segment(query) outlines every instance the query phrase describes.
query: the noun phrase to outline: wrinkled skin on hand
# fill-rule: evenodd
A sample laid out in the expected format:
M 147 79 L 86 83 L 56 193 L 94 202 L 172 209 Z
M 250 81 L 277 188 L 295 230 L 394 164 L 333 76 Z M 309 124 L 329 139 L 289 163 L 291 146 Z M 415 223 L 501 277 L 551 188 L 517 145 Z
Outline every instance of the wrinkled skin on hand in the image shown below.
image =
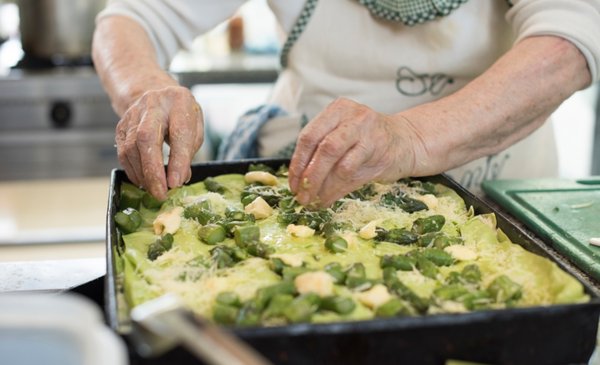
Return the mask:
M 403 177 L 410 176 L 414 170 L 417 150 L 422 149 L 422 142 L 410 121 L 399 114 L 392 116 L 379 113 L 366 106 L 344 98 L 340 98 L 330 104 L 301 131 L 289 170 L 289 184 L 299 203 L 306 205 L 330 206 L 333 202 L 370 181 L 391 182 Z
M 171 188 L 179 186 L 191 178 L 191 160 L 203 142 L 203 119 L 201 109 L 188 88 L 177 86 L 170 86 L 160 89 L 147 91 L 132 104 L 123 115 L 116 128 L 116 141 L 118 157 L 128 176 L 133 183 L 146 189 L 154 196 L 161 200 L 166 199 L 167 186 Z M 163 140 L 171 146 L 166 175 L 163 165 L 163 155 L 162 150 Z

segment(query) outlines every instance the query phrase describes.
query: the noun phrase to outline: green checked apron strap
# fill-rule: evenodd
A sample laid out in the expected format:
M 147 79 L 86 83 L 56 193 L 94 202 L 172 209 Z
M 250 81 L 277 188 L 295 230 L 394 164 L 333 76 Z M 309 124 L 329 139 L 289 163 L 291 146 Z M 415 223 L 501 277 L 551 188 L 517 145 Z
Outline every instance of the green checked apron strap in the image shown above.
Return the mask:
M 438 17 L 448 15 L 453 10 L 468 1 L 466 0 L 352 0 L 364 5 L 375 16 L 391 21 L 400 22 L 408 26 L 410 26 L 432 20 Z M 282 48 L 280 59 L 281 67 L 286 68 L 288 64 L 289 53 L 292 48 L 306 27 L 316 7 L 318 0 L 307 0 L 301 13 Z
M 409 26 L 435 19 L 436 17 L 448 15 L 453 10 L 457 8 L 468 0 L 359 0 L 359 3 L 367 7 L 371 13 L 379 17 L 392 21 L 401 22 Z

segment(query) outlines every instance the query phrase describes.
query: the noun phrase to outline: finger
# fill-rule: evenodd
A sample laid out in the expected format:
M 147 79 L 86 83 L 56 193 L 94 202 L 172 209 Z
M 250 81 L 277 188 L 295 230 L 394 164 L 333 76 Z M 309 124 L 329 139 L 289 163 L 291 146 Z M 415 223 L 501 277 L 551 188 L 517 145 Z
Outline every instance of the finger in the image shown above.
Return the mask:
M 372 177 L 380 173 L 378 166 L 369 166 L 368 162 L 370 161 L 373 155 L 373 149 L 360 142 L 352 147 L 338 162 L 331 173 L 327 175 L 326 179 L 324 180 L 318 193 L 318 198 L 321 206 L 325 207 L 329 207 L 337 200 L 349 193 L 359 188 L 368 182 L 372 180 Z
M 189 182 L 191 179 L 192 175 L 192 171 L 191 166 L 188 170 L 186 180 L 185 178 L 184 184 L 190 183 Z
M 144 181 L 143 172 L 142 174 L 140 165 L 136 161 L 140 160 L 139 154 L 136 147 L 132 147 L 130 152 L 125 152 L 125 157 L 127 164 L 130 168 L 134 177 L 134 183 L 139 187 L 145 187 Z
M 143 176 L 139 175 L 130 161 L 129 156 L 132 150 L 137 151 L 135 144 L 135 141 L 128 137 L 131 128 L 130 125 L 132 121 L 132 114 L 126 114 L 119 122 L 116 129 L 116 137 L 115 137 L 117 148 L 117 153 L 120 164 L 123 166 L 128 177 L 135 185 L 140 186 L 143 180 Z
M 301 178 L 304 172 L 321 142 L 330 132 L 336 128 L 340 121 L 340 117 L 347 106 L 347 100 L 343 99 L 338 99 L 332 103 L 303 128 L 298 138 L 296 148 L 290 162 L 289 169 L 289 182 L 290 188 L 293 192 L 298 193 L 300 186 Z
M 331 173 L 327 175 L 318 194 L 319 200 L 323 206 L 329 206 L 338 199 L 373 180 L 384 182 L 392 182 L 403 176 L 406 176 L 404 164 L 410 158 L 396 149 L 407 144 L 400 139 L 392 128 L 393 123 L 384 119 L 379 123 L 360 123 L 361 129 L 356 135 L 364 136 L 368 134 L 369 138 L 361 138 L 338 162 Z M 400 161 L 396 160 L 398 156 L 405 156 Z M 377 144 L 368 143 L 377 140 Z
M 124 169 L 127 176 L 132 183 L 137 186 L 141 186 L 140 179 L 140 178 L 136 176 L 135 171 L 131 165 L 125 153 L 121 151 L 117 147 L 117 153 L 119 161 L 121 165 Z
M 139 182 L 134 174 L 133 169 L 130 165 L 125 153 L 123 146 L 125 142 L 126 136 L 126 132 L 123 126 L 123 119 L 117 125 L 115 135 L 115 141 L 117 152 L 117 156 L 120 164 L 124 169 L 130 181 L 136 185 L 139 185 Z
M 144 181 L 144 186 L 152 195 L 161 200 L 166 199 L 167 185 L 163 161 L 162 144 L 164 140 L 164 124 L 166 124 L 166 115 L 156 107 L 144 113 L 138 126 L 137 133 L 137 144 L 138 156 L 131 154 L 139 159 L 139 166 L 142 170 Z
M 325 137 L 319 145 L 312 157 L 302 176 L 302 186 L 298 188 L 297 200 L 302 204 L 308 204 L 312 202 L 318 203 L 318 193 L 320 192 L 323 182 L 332 171 L 334 167 L 343 157 L 358 141 L 359 136 L 352 123 L 340 123 L 337 128 Z
M 190 167 L 193 157 L 201 145 L 203 138 L 203 120 L 198 106 L 194 103 L 195 106 L 190 113 L 190 108 L 174 108 L 171 114 L 169 124 L 169 133 L 168 131 L 170 150 L 168 168 L 168 183 L 171 188 L 179 186 L 188 181 L 191 176 L 191 171 Z M 188 110 L 182 113 L 181 110 Z

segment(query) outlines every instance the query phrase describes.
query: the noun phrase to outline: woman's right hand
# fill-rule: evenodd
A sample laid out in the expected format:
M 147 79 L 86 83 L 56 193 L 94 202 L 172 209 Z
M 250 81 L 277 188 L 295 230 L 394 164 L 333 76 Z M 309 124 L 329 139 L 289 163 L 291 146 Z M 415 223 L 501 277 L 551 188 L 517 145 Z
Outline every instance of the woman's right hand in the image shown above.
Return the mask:
M 191 178 L 191 161 L 203 142 L 203 118 L 201 109 L 189 89 L 179 86 L 168 86 L 163 88 L 147 91 L 131 104 L 122 116 L 116 128 L 116 144 L 119 161 L 124 168 L 130 180 L 137 185 L 146 189 L 156 198 L 162 200 L 166 199 L 167 188 L 172 188 L 180 186 Z M 166 175 L 163 165 L 163 141 L 166 141 L 170 148 Z

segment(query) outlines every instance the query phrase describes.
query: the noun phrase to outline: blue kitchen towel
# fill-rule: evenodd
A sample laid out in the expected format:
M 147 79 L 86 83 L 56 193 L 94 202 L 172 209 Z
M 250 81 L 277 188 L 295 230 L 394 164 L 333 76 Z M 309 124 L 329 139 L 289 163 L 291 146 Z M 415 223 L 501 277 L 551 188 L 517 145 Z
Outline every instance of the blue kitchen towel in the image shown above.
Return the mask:
M 233 132 L 225 139 L 219 147 L 218 153 L 216 159 L 219 160 L 232 160 L 248 158 L 254 158 L 258 157 L 258 135 L 261 128 L 264 124 L 273 118 L 287 115 L 288 113 L 278 106 L 266 104 L 258 107 L 247 112 L 240 117 Z

